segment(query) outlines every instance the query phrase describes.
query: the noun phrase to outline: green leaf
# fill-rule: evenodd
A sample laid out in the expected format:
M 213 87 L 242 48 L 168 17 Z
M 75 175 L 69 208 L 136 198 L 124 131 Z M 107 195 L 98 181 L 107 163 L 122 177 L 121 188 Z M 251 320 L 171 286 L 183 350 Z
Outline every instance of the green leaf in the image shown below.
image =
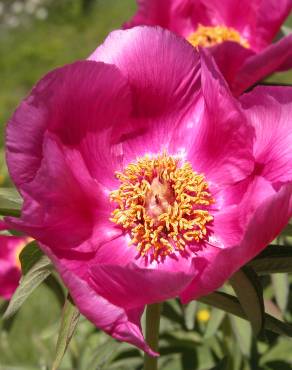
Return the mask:
M 263 297 L 263 292 L 260 283 L 256 274 L 252 269 L 247 267 L 243 267 L 238 271 L 230 278 L 230 282 L 234 290 L 243 309 L 251 324 L 253 331 L 255 335 L 259 335 L 263 328 L 264 324 L 264 315 L 265 311 Z
M 19 216 L 22 204 L 22 199 L 19 194 L 16 190 L 15 188 L 0 188 L 0 214 L 5 216 L 9 215 L 14 216 Z
M 177 299 L 173 299 L 165 302 L 164 303 L 162 307 L 162 311 L 161 313 L 164 317 L 168 318 L 171 322 L 176 322 L 180 324 L 182 327 L 184 324 L 184 319 L 182 315 L 182 309 L 180 304 Z
M 60 365 L 64 355 L 71 340 L 76 328 L 80 314 L 78 310 L 72 301 L 70 297 L 68 297 L 63 308 L 60 328 L 56 348 L 56 352 L 54 362 L 51 370 L 57 370 Z
M 210 320 L 208 322 L 205 333 L 204 338 L 207 339 L 212 337 L 216 333 L 222 322 L 226 314 L 224 311 L 214 308 L 212 308 Z
M 219 363 L 210 369 L 208 370 L 226 370 L 228 362 L 228 358 L 226 357 L 224 357 Z
M 272 275 L 272 283 L 276 300 L 277 303 L 283 314 L 285 311 L 288 303 L 289 291 L 289 286 L 288 275 L 286 274 L 279 274 L 277 273 Z
M 32 241 L 31 243 L 27 244 L 21 252 L 19 256 L 20 261 L 21 265 L 22 273 L 24 275 L 29 271 L 36 262 L 38 262 L 43 255 L 43 253 L 36 242 L 37 241 Z
M 169 344 L 170 345 L 176 348 L 187 348 L 192 349 L 196 348 L 197 344 L 201 343 L 202 341 L 200 335 L 193 331 L 192 332 L 188 332 L 184 330 L 174 330 L 169 332 L 161 334 L 160 338 L 166 340 Z
M 252 334 L 250 326 L 246 321 L 233 315 L 229 315 L 229 317 L 231 325 L 235 338 L 236 342 L 238 345 L 242 354 L 249 357 L 251 349 L 252 341 Z
M 193 301 L 184 306 L 184 315 L 186 328 L 189 330 L 193 330 L 194 329 L 195 321 L 195 316 L 197 308 L 197 304 L 199 304 L 195 301 Z
M 32 267 L 26 274 L 22 276 L 18 287 L 15 292 L 10 301 L 7 309 L 3 317 L 5 319 L 6 319 L 14 315 L 29 296 L 46 278 L 50 275 L 52 270 L 52 266 L 50 261 L 47 256 L 42 256 Z
M 252 267 L 254 271 L 258 274 L 283 273 L 287 273 L 292 272 L 292 247 L 286 246 L 270 245 L 259 255 L 254 259 L 248 263 L 248 266 Z
M 198 300 L 204 303 L 223 310 L 234 315 L 247 320 L 247 317 L 240 304 L 238 300 L 234 296 L 227 294 L 223 292 L 214 292 L 206 296 L 199 298 Z M 272 331 L 278 334 L 287 336 L 292 337 L 292 325 L 283 322 L 265 313 L 265 318 L 264 323 L 265 321 L 264 329 Z

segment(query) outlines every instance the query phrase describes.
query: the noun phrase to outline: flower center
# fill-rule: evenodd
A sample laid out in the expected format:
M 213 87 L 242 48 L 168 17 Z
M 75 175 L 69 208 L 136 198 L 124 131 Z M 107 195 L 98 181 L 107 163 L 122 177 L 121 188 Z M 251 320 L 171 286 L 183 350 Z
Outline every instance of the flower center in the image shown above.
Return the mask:
M 189 35 L 186 39 L 195 47 L 201 46 L 204 47 L 210 47 L 221 43 L 225 41 L 231 41 L 239 43 L 242 47 L 248 48 L 250 47 L 249 42 L 240 35 L 240 33 L 231 27 L 221 26 L 216 26 L 210 27 L 199 24 L 197 30 Z
M 164 153 L 154 158 L 147 155 L 128 165 L 123 172 L 116 172 L 116 177 L 121 182 L 120 188 L 110 193 L 110 200 L 117 203 L 117 207 L 112 213 L 111 221 L 121 226 L 128 231 L 131 238 L 131 244 L 135 244 L 141 256 L 151 255 L 151 259 L 157 260 L 177 251 L 184 251 L 186 246 L 204 241 L 208 238 L 208 225 L 213 219 L 210 213 L 210 207 L 214 202 L 203 175 L 194 172 L 190 163 L 185 161 L 181 166 L 179 160 Z

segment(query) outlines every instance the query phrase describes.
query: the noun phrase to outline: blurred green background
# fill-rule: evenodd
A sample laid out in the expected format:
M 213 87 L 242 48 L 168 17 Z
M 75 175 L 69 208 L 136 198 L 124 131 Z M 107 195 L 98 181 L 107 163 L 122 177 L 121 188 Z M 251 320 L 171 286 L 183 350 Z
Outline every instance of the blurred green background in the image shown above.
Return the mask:
M 78 59 L 84 59 L 101 43 L 110 30 L 117 28 L 135 12 L 135 0 L 1 0 L 0 5 L 0 148 L 3 147 L 5 123 L 19 102 L 30 90 L 36 81 L 49 70 Z M 183 308 L 176 300 L 165 304 L 162 323 L 162 356 L 159 368 L 169 370 L 203 370 L 210 369 L 235 370 L 256 369 L 285 370 L 292 369 L 292 341 L 272 336 L 257 343 L 252 337 L 249 325 L 242 320 L 230 317 L 216 309 L 211 310 L 200 304 L 192 304 Z M 24 370 L 49 369 L 53 356 L 58 330 L 61 307 L 56 297 L 47 284 L 37 289 L 24 305 L 15 319 L 1 324 L 0 331 L 0 370 Z M 105 369 L 140 369 L 142 356 L 138 351 L 127 345 L 118 343 L 99 332 L 89 323 L 82 319 L 61 369 Z M 267 303 L 276 316 L 291 319 L 291 303 L 288 298 L 290 282 L 286 274 L 282 274 L 270 280 L 264 280 Z M 292 83 L 292 71 L 270 77 L 269 82 Z M 2 148 L 0 154 L 0 185 L 8 184 Z M 220 364 L 220 359 L 227 356 L 233 359 Z M 286 24 L 292 26 L 292 16 Z M 277 293 L 273 294 L 272 285 Z

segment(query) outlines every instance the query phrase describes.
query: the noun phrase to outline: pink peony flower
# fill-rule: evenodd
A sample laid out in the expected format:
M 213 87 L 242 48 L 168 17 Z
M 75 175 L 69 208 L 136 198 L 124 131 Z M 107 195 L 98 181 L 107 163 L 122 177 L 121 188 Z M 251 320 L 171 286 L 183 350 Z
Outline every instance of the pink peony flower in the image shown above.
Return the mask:
M 0 297 L 6 299 L 10 299 L 16 289 L 18 285 L 21 274 L 21 267 L 19 259 L 19 255 L 21 251 L 28 242 L 29 238 L 25 237 L 21 237 L 5 235 L 0 235 Z M 6 230 L 6 225 L 0 221 L 0 230 Z
M 264 248 L 287 223 L 291 214 L 291 125 L 288 120 L 292 107 L 292 89 L 259 89 L 243 97 L 241 104 L 234 99 L 212 60 L 205 52 L 199 53 L 185 40 L 166 30 L 147 27 L 138 27 L 130 30 L 113 32 L 88 60 L 74 63 L 52 71 L 37 83 L 31 93 L 18 107 L 7 127 L 7 159 L 10 173 L 24 200 L 21 218 L 6 218 L 9 225 L 36 238 L 55 264 L 80 311 L 99 328 L 116 338 L 133 344 L 153 355 L 141 332 L 140 319 L 145 305 L 179 296 L 185 302 L 208 293 L 222 285 L 229 276 Z
M 292 67 L 292 35 L 287 36 L 274 43 L 273 41 L 285 19 L 289 14 L 292 8 L 292 0 L 245 0 L 239 1 L 231 0 L 137 0 L 138 10 L 135 16 L 123 27 L 128 28 L 139 25 L 158 25 L 168 29 L 187 39 L 195 46 L 209 47 L 221 71 L 235 95 L 239 95 L 245 90 L 272 73 L 287 70 Z

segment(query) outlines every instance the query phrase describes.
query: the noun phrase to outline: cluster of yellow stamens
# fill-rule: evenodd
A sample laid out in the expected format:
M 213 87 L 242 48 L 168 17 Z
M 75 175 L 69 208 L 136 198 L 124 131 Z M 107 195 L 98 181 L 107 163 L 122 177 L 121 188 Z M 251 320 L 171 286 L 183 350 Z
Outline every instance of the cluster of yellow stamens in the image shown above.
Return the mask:
M 231 27 L 221 26 L 204 26 L 199 23 L 197 30 L 189 35 L 187 39 L 193 46 L 198 47 L 198 46 L 205 47 L 210 47 L 221 43 L 225 41 L 231 41 L 239 43 L 242 47 L 249 48 L 250 46 L 248 41 L 242 37 L 238 31 Z
M 128 230 L 131 238 L 131 244 L 135 244 L 141 256 L 150 254 L 154 260 L 177 251 L 183 251 L 187 245 L 199 242 L 207 238 L 207 227 L 213 218 L 209 212 L 209 207 L 214 201 L 208 189 L 208 185 L 203 175 L 194 172 L 190 163 L 185 161 L 180 167 L 180 160 L 164 153 L 154 158 L 148 156 L 138 159 L 136 163 L 129 164 L 123 172 L 117 172 L 116 176 L 121 184 L 119 189 L 111 192 L 110 199 L 119 205 L 113 212 L 110 220 Z

